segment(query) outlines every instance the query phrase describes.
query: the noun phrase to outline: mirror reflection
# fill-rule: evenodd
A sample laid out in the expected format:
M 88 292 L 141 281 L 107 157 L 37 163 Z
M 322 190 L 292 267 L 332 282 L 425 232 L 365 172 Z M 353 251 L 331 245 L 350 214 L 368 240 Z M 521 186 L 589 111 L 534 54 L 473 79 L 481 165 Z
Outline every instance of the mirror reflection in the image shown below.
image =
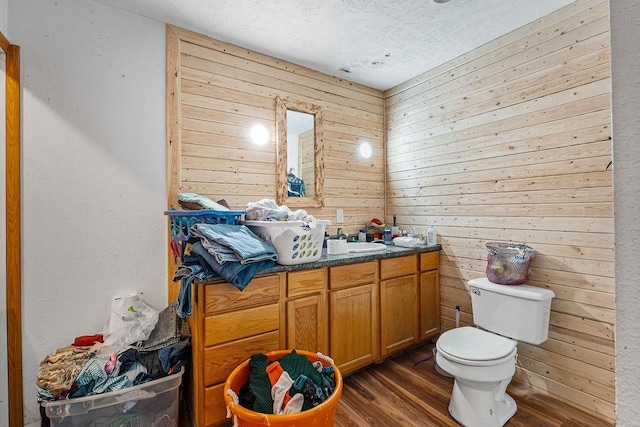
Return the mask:
M 317 106 L 299 101 L 276 99 L 277 189 L 277 204 L 285 204 L 294 207 L 318 207 L 324 205 L 323 182 L 323 162 L 322 109 Z
M 287 109 L 287 157 L 288 173 L 287 177 L 288 191 L 288 197 L 314 197 L 314 121 L 314 115 Z

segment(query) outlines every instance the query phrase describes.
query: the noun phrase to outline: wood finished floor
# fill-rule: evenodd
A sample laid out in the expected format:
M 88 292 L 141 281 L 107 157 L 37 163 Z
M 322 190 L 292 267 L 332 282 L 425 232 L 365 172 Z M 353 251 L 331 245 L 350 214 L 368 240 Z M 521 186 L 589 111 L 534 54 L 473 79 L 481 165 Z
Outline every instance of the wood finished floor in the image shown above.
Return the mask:
M 460 425 L 448 414 L 447 409 L 454 381 L 437 373 L 432 359 L 414 366 L 415 363 L 432 355 L 431 345 L 426 345 L 390 359 L 380 364 L 369 367 L 344 377 L 343 393 L 336 410 L 335 427 L 374 426 L 386 427 L 393 426 L 456 426 Z M 591 415 L 580 411 L 555 399 L 539 394 L 527 385 L 513 382 L 508 389 L 508 393 L 516 400 L 518 407 L 516 415 L 507 422 L 506 427 L 605 427 L 613 425 Z

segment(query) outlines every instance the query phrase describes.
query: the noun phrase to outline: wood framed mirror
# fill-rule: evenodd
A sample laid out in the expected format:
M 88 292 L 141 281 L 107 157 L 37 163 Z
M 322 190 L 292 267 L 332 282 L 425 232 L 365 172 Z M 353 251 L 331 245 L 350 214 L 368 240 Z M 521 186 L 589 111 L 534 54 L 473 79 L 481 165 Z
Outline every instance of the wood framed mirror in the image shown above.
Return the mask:
M 277 174 L 276 200 L 279 205 L 285 205 L 298 208 L 324 206 L 323 135 L 323 116 L 321 107 L 301 101 L 284 100 L 276 97 L 276 166 Z

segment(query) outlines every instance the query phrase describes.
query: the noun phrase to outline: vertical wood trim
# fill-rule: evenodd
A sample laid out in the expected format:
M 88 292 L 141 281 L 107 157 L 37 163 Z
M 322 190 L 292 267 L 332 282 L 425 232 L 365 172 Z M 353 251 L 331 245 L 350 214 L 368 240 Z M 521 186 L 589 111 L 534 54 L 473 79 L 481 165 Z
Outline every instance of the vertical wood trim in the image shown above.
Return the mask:
M 10 44 L 4 35 L 0 32 L 0 48 L 6 53 L 8 52 Z
M 324 142 L 323 131 L 324 121 L 323 110 L 321 109 L 314 114 L 314 127 L 315 131 L 314 140 L 314 163 L 315 189 L 314 196 L 318 205 L 322 207 L 324 206 Z
M 9 394 L 8 398 L 9 426 L 21 426 L 23 422 L 22 348 L 21 299 L 21 239 L 20 160 L 20 61 L 19 55 L 20 51 L 18 46 L 9 44 L 3 35 L 0 39 L 1 46 L 6 52 L 6 194 L 6 291 L 8 382 Z
M 288 194 L 287 187 L 287 165 L 285 160 L 287 157 L 286 135 L 287 129 L 286 122 L 287 108 L 283 101 L 278 97 L 276 97 L 275 111 L 276 123 L 276 181 L 276 200 L 279 205 L 284 204 Z
M 181 180 L 180 175 L 180 116 L 180 53 L 179 40 L 172 27 L 166 25 L 166 43 L 167 47 L 166 66 L 166 119 L 167 177 L 167 208 L 177 204 L 177 197 Z M 168 302 L 171 303 L 178 295 L 178 285 L 172 281 L 173 275 L 177 268 L 176 262 L 171 250 L 171 236 L 168 232 L 166 249 L 168 260 L 168 276 Z M 167 217 L 167 231 L 169 221 Z

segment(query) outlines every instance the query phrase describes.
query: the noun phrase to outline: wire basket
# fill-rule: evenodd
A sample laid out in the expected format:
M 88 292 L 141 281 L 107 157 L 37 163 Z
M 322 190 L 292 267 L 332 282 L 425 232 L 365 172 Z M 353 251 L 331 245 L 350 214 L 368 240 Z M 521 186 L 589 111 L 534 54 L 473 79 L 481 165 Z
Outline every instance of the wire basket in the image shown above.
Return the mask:
M 528 246 L 522 244 L 490 242 L 485 244 L 488 251 L 486 273 L 487 277 L 492 283 L 507 285 L 520 285 L 528 282 L 530 273 L 529 268 L 531 259 L 535 254 L 535 250 Z

